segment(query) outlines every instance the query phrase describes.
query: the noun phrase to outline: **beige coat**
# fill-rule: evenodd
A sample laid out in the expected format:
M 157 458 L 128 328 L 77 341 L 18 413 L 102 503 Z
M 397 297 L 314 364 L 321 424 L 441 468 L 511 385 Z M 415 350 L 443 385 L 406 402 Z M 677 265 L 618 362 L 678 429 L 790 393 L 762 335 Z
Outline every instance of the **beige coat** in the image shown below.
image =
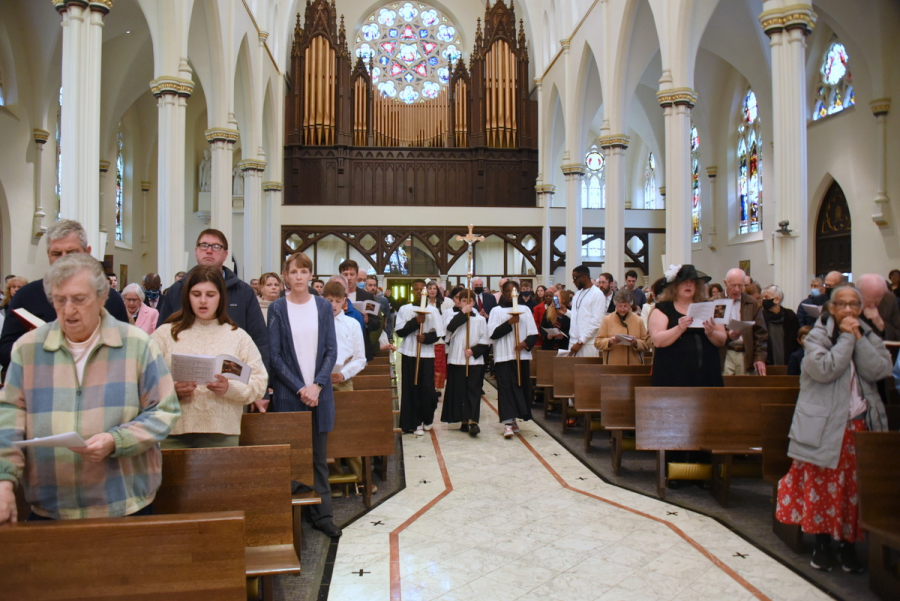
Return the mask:
M 605 364 L 620 365 L 628 365 L 643 364 L 642 352 L 650 348 L 649 333 L 640 316 L 632 312 L 628 312 L 624 326 L 617 313 L 611 313 L 605 316 L 601 323 L 594 345 L 600 351 Z M 637 341 L 637 348 L 627 345 L 617 344 L 609 339 L 618 334 L 627 334 L 635 337 Z

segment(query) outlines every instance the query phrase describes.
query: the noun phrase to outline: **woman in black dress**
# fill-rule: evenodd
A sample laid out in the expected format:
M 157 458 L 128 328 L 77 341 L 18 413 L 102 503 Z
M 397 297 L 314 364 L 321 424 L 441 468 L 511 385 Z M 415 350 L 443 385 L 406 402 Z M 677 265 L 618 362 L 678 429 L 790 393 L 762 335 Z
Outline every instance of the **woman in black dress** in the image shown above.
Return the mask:
M 702 387 L 723 387 L 719 348 L 726 343 L 725 327 L 711 319 L 703 323 L 701 327 L 692 327 L 693 318 L 687 316 L 689 304 L 706 301 L 705 285 L 711 278 L 695 269 L 693 265 L 686 264 L 677 268 L 672 266 L 666 274 L 667 283 L 649 319 L 649 331 L 655 350 L 651 382 L 653 386 Z

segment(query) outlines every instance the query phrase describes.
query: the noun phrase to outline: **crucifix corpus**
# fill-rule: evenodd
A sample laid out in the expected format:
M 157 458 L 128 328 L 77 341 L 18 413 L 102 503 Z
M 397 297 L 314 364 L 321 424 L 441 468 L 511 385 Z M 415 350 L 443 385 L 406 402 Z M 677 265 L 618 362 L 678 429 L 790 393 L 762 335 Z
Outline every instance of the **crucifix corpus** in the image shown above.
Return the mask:
M 469 224 L 468 229 L 468 234 L 465 236 L 456 235 L 455 240 L 467 243 L 468 248 L 467 267 L 467 300 L 471 300 L 472 281 L 474 276 L 474 261 L 473 248 L 476 243 L 484 240 L 484 236 L 476 236 L 473 232 L 473 224 Z M 466 349 L 470 349 L 470 328 L 468 318 L 466 324 Z M 466 355 L 466 375 L 468 378 L 469 372 L 469 357 Z

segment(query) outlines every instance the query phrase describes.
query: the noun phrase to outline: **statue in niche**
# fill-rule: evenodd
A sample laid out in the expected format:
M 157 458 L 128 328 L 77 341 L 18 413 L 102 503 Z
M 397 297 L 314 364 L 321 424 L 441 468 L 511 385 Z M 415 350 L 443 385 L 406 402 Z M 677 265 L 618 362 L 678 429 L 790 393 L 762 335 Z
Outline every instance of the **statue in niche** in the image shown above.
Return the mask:
M 210 152 L 207 148 L 204 152 L 204 158 L 200 161 L 198 179 L 200 192 L 210 192 L 211 178 L 211 163 Z
M 238 167 L 235 167 L 233 171 L 233 197 L 244 197 L 244 183 L 242 170 Z

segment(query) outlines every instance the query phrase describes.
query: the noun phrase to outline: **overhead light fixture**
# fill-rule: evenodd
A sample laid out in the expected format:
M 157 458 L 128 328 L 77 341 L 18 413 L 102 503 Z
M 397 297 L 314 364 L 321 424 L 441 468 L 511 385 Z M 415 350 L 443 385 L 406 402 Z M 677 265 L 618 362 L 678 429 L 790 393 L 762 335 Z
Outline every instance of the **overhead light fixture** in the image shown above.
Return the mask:
M 131 32 L 130 30 L 126 30 L 126 34 L 130 34 Z

